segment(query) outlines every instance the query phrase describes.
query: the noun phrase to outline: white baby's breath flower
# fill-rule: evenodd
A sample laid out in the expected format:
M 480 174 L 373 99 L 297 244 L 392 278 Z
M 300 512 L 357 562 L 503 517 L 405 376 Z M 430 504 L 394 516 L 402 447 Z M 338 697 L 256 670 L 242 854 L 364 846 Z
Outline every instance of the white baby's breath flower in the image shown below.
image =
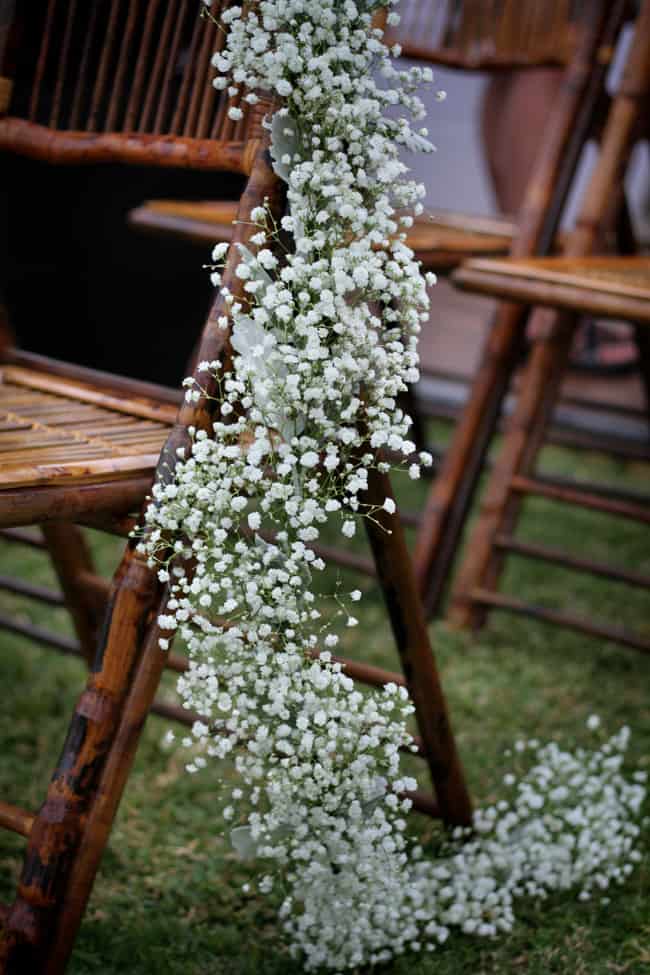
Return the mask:
M 212 402 L 211 431 L 190 428 L 170 483 L 154 485 L 141 546 L 170 593 L 158 622 L 165 651 L 177 630 L 188 650 L 188 668 L 177 683 L 184 708 L 201 715 L 181 745 L 192 750 L 187 770 L 196 775 L 209 761 L 234 756 L 235 775 L 221 779 L 219 800 L 241 856 L 264 858 L 260 893 L 284 890 L 279 922 L 304 970 L 346 971 L 383 966 L 407 951 L 433 950 L 455 931 L 487 938 L 512 929 L 521 893 L 541 898 L 572 886 L 585 898 L 598 897 L 632 871 L 646 780 L 624 778 L 620 768 L 630 732 L 624 728 L 598 751 L 570 753 L 532 740 L 516 743 L 516 758 L 532 762 L 528 773 L 505 777 L 511 797 L 476 812 L 471 835 L 459 830 L 442 860 L 429 860 L 404 832 L 415 781 L 401 772 L 401 753 L 418 749 L 406 727 L 414 709 L 405 687 L 393 682 L 377 693 L 361 694 L 332 652 L 339 642 L 337 626 L 358 624 L 336 592 L 337 613 L 321 614 L 315 580 L 326 564 L 314 549 L 323 527 L 338 511 L 344 536 L 353 537 L 357 518 L 378 513 L 364 501 L 372 469 L 387 473 L 393 457 L 415 480 L 433 460 L 409 439 L 411 420 L 400 408 L 401 395 L 419 377 L 417 340 L 428 306 L 427 283 L 400 229 L 422 212 L 423 188 L 409 179 L 401 150 L 432 152 L 415 87 L 432 79 L 430 69 L 396 67 L 370 20 L 375 7 L 353 0 L 266 0 L 222 11 L 223 47 L 214 57 L 215 87 L 244 104 L 257 104 L 256 90 L 279 94 L 283 106 L 263 123 L 270 134 L 274 170 L 286 181 L 287 210 L 278 225 L 269 200 L 251 210 L 249 247 L 237 244 L 237 289 L 220 286 L 227 315 L 219 316 L 217 328 L 230 331 L 233 363 L 201 362 L 201 381 L 185 383 L 187 402 Z M 229 249 L 222 243 L 213 250 L 213 262 L 220 267 Z M 262 523 L 275 531 L 271 541 L 259 536 Z M 243 109 L 230 105 L 229 118 L 242 120 Z M 387 497 L 382 509 L 394 515 L 395 501 Z M 216 403 L 203 389 L 215 381 Z

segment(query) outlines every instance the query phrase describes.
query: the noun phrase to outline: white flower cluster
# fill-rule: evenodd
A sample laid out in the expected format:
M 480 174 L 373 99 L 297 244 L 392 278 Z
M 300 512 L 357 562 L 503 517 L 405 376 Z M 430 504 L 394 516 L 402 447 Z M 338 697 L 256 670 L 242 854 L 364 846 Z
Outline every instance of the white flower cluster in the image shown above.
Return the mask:
M 306 865 L 293 893 L 300 896 L 304 910 L 287 925 L 308 960 L 308 969 L 328 964 L 341 970 L 365 962 L 387 961 L 399 952 L 433 950 L 455 929 L 467 935 L 487 937 L 513 929 L 517 899 L 528 896 L 543 900 L 553 892 L 577 888 L 581 901 L 597 895 L 606 903 L 609 886 L 623 883 L 642 857 L 634 847 L 640 832 L 638 822 L 646 792 L 645 773 L 637 772 L 630 782 L 620 772 L 630 732 L 626 727 L 596 750 L 562 751 L 556 744 L 520 743 L 518 750 L 527 750 L 535 764 L 519 781 L 512 774 L 505 777 L 513 797 L 477 812 L 468 838 L 461 829 L 436 861 L 424 858 L 421 848 L 411 846 L 405 861 L 403 844 L 363 849 L 351 842 L 348 854 L 355 858 L 355 870 L 325 871 L 321 862 Z M 380 829 L 384 820 L 376 811 L 370 827 Z
M 171 592 L 160 626 L 165 650 L 176 630 L 188 648 L 189 669 L 178 682 L 184 705 L 202 715 L 185 744 L 193 748 L 192 772 L 232 753 L 240 779 L 223 800 L 237 851 L 268 863 L 260 889 L 268 893 L 279 874 L 288 893 L 280 912 L 292 945 L 310 970 L 323 966 L 341 970 L 436 944 L 455 926 L 482 936 L 510 928 L 514 896 L 582 882 L 585 890 L 625 868 L 634 834 L 628 820 L 640 801 L 641 786 L 628 786 L 607 763 L 586 768 L 558 751 L 543 756 L 555 789 L 564 774 L 575 820 L 565 824 L 562 803 L 533 778 L 526 778 L 512 807 L 486 811 L 476 819 L 477 837 L 434 866 L 406 842 L 405 817 L 415 783 L 400 772 L 400 750 L 414 747 L 405 723 L 413 709 L 404 690 L 390 684 L 377 694 L 361 693 L 331 655 L 339 639 L 316 605 L 315 577 L 326 566 L 311 548 L 326 521 L 339 518 L 342 535 L 354 535 L 358 515 L 374 517 L 363 497 L 372 465 L 388 470 L 387 452 L 404 458 L 414 479 L 431 457 L 414 458 L 409 419 L 397 404 L 399 393 L 418 378 L 417 337 L 427 306 L 425 282 L 402 233 L 412 220 L 397 209 L 421 210 L 422 188 L 407 180 L 398 147 L 427 149 L 426 130 L 414 131 L 405 117 L 385 117 L 386 106 L 398 106 L 417 119 L 423 111 L 413 89 L 429 76 L 425 70 L 396 71 L 370 19 L 377 2 L 342 0 L 256 0 L 223 13 L 227 41 L 213 63 L 225 76 L 216 85 L 255 103 L 254 89 L 275 91 L 285 102 L 269 123 L 275 169 L 286 182 L 289 210 L 278 228 L 266 206 L 253 209 L 251 251 L 240 245 L 237 271 L 246 299 L 221 289 L 229 312 L 218 323 L 231 331 L 233 369 L 205 361 L 198 369 L 219 379 L 217 417 L 210 435 L 191 429 L 192 447 L 178 459 L 172 482 L 155 485 L 141 544 Z M 618 823 L 606 842 L 601 821 L 588 811 L 600 795 L 608 818 Z M 188 379 L 186 397 L 193 403 L 205 394 L 201 384 Z M 228 246 L 222 243 L 214 250 L 215 283 Z M 339 612 L 351 627 L 357 622 L 338 595 Z M 557 812 L 535 811 L 535 795 Z M 568 833 L 592 839 L 568 847 Z M 395 503 L 388 497 L 382 506 L 392 515 Z

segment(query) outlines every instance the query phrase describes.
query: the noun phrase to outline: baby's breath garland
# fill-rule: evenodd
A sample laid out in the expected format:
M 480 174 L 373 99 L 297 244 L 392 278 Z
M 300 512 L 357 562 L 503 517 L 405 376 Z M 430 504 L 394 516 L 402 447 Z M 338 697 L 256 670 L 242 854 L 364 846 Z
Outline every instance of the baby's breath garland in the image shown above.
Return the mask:
M 353 536 L 358 516 L 374 517 L 363 498 L 372 465 L 388 471 L 385 451 L 402 458 L 413 479 L 430 460 L 407 438 L 411 421 L 398 406 L 397 396 L 418 377 L 417 337 L 427 310 L 426 283 L 402 233 L 412 220 L 398 211 L 421 212 L 422 187 L 407 179 L 399 148 L 430 150 L 426 129 L 414 130 L 404 115 L 384 113 L 391 105 L 420 120 L 424 109 L 413 91 L 432 74 L 426 69 L 396 70 L 370 17 L 385 0 L 256 0 L 221 15 L 228 36 L 214 63 L 221 74 L 214 85 L 255 104 L 255 89 L 275 92 L 284 104 L 269 122 L 274 167 L 287 184 L 288 212 L 278 227 L 266 206 L 252 210 L 254 253 L 241 246 L 236 274 L 244 281 L 245 303 L 222 289 L 229 311 L 218 324 L 232 330 L 233 368 L 219 377 L 219 417 L 211 435 L 192 430 L 192 449 L 178 462 L 173 483 L 155 486 L 142 545 L 172 593 L 160 625 L 171 637 L 178 630 L 188 649 L 189 669 L 177 684 L 184 704 L 205 717 L 192 728 L 190 772 L 233 753 L 240 781 L 227 798 L 224 815 L 233 822 L 232 843 L 244 857 L 257 857 L 268 865 L 259 890 L 269 893 L 280 877 L 285 895 L 279 915 L 293 950 L 310 970 L 323 966 L 341 970 L 386 960 L 409 949 L 433 949 L 454 928 L 487 936 L 512 928 L 514 898 L 580 885 L 584 895 L 626 875 L 634 858 L 635 823 L 644 793 L 642 783 L 628 783 L 619 773 L 626 731 L 595 752 L 570 754 L 551 744 L 539 750 L 535 767 L 517 785 L 513 799 L 476 815 L 474 837 L 432 864 L 404 835 L 409 801 L 399 796 L 416 784 L 400 772 L 400 748 L 413 746 L 404 722 L 413 710 L 405 690 L 389 684 L 379 693 L 361 694 L 330 655 L 339 639 L 316 605 L 314 579 L 326 566 L 310 547 L 326 522 L 338 518 L 343 535 Z M 356 591 L 337 599 L 348 626 L 357 624 L 348 607 L 362 595 Z M 293 243 L 282 262 L 276 257 L 281 233 Z M 214 284 L 228 245 L 215 247 Z M 186 397 L 196 402 L 204 390 L 188 379 Z M 219 376 L 220 362 L 209 362 L 200 369 Z

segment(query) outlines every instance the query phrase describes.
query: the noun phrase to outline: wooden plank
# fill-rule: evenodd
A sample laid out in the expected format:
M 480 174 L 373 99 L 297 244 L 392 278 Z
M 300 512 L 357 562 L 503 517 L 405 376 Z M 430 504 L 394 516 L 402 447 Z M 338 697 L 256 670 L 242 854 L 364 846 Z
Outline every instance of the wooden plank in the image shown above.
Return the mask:
M 189 220 L 196 220 L 212 224 L 218 223 L 231 224 L 237 217 L 238 201 L 220 200 L 196 201 L 188 201 L 168 199 L 145 201 L 138 210 L 160 215 L 173 216 Z
M 463 269 L 514 276 L 529 280 L 570 285 L 580 289 L 594 290 L 629 297 L 637 297 L 650 302 L 650 257 L 609 255 L 611 256 L 569 257 L 562 256 L 535 258 L 471 259 L 463 265 Z
M 166 213 L 160 213 L 149 210 L 146 206 L 141 206 L 129 211 L 128 220 L 130 225 L 141 230 L 154 232 L 166 236 L 172 235 L 198 243 L 210 245 L 220 241 L 231 241 L 233 234 L 232 226 L 226 222 L 217 224 L 203 220 L 189 219 Z
M 597 316 L 631 321 L 645 325 L 650 324 L 650 300 L 643 298 L 558 282 L 538 281 L 512 274 L 497 273 L 463 265 L 452 274 L 452 282 L 458 287 L 471 292 L 501 299 L 515 301 L 524 304 L 580 312 Z
M 18 349 L 8 349 L 8 362 L 15 365 L 87 385 L 97 389 L 105 389 L 115 395 L 141 399 L 155 403 L 165 403 L 177 406 L 182 402 L 183 394 L 181 390 L 110 373 L 96 370 Z
M 91 403 L 106 409 L 168 424 L 173 423 L 178 410 L 166 403 L 154 404 L 121 395 L 113 395 L 105 390 L 54 376 L 44 374 L 18 366 L 2 366 L 2 377 L 4 381 L 33 389 L 51 393 L 76 401 Z
M 180 136 L 76 131 L 59 131 L 14 117 L 0 118 L 0 147 L 12 153 L 53 163 L 84 164 L 109 162 L 142 165 L 157 165 L 170 168 L 218 171 L 246 174 L 246 142 L 234 140 L 214 140 L 186 138 Z
M 111 513 L 112 518 L 127 516 L 136 511 L 151 488 L 152 478 L 150 470 L 143 477 L 137 475 L 107 478 L 102 477 L 95 483 L 91 480 L 79 482 L 69 481 L 58 484 L 50 482 L 27 491 L 22 486 L 6 487 L 0 495 L 3 503 L 0 507 L 0 528 L 14 528 L 18 526 L 51 521 L 81 521 L 88 516 L 88 521 L 102 513 Z
M 136 455 L 108 458 L 101 457 L 87 462 L 76 462 L 52 464 L 45 463 L 41 464 L 26 465 L 7 471 L 0 471 L 0 487 L 19 487 L 29 485 L 50 485 L 55 481 L 64 481 L 70 484 L 99 482 L 108 478 L 111 480 L 131 478 L 153 473 L 157 464 L 159 452 L 140 456 Z
M 446 266 L 456 263 L 460 256 L 468 254 L 500 254 L 508 251 L 514 231 L 513 224 L 505 220 L 442 212 L 424 214 L 416 218 L 412 227 L 407 233 L 407 243 L 427 265 Z M 236 218 L 237 203 L 229 201 L 150 200 L 132 210 L 128 218 L 131 225 L 139 228 L 183 237 L 202 243 L 232 240 L 232 222 Z

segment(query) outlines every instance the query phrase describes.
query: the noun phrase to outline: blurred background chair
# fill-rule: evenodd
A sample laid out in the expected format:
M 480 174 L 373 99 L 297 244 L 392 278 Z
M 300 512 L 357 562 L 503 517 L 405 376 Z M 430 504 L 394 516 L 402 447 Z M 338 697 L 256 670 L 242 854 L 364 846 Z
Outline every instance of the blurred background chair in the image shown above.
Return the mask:
M 590 257 L 602 244 L 604 234 L 611 223 L 617 228 L 619 250 L 622 255 L 633 255 L 636 247 L 624 198 L 624 177 L 635 141 L 648 136 L 644 111 L 650 94 L 650 4 L 645 0 L 640 9 L 623 77 L 611 102 L 600 143 L 598 159 L 581 202 L 574 229 L 564 237 L 561 257 L 470 262 L 455 273 L 455 282 L 462 287 L 521 302 L 533 309 L 532 351 L 521 375 L 521 391 L 487 482 L 478 517 L 468 539 L 466 553 L 453 586 L 449 618 L 460 625 L 480 625 L 492 608 L 528 615 L 650 653 L 650 636 L 645 619 L 636 633 L 615 622 L 582 617 L 568 609 L 529 604 L 512 594 L 499 593 L 497 584 L 509 553 L 596 575 L 647 590 L 650 586 L 650 575 L 584 557 L 581 552 L 571 552 L 518 540 L 514 535 L 524 501 L 537 496 L 632 520 L 643 525 L 650 525 L 650 499 L 592 484 L 556 485 L 538 477 L 537 464 L 568 363 L 581 312 L 627 320 L 634 326 L 646 396 L 646 406 L 650 417 L 650 342 L 648 336 L 649 265 L 647 258 L 630 256 Z
M 210 52 L 217 41 L 216 28 L 199 20 L 188 4 L 150 7 L 146 17 L 116 0 L 83 10 L 51 1 L 34 7 L 29 17 L 11 4 L 2 6 L 5 111 L 0 120 L 0 145 L 6 162 L 37 159 L 43 172 L 60 177 L 68 211 L 72 215 L 78 203 L 69 172 L 78 177 L 78 166 L 114 163 L 136 167 L 234 173 L 241 181 L 251 162 L 245 157 L 250 121 L 247 113 L 236 127 L 226 116 L 225 102 L 211 86 Z M 61 594 L 33 587 L 26 581 L 3 577 L 1 588 L 55 605 L 65 599 L 75 623 L 77 642 L 33 627 L 27 622 L 2 616 L 0 624 L 66 652 L 79 651 L 90 660 L 107 595 L 107 585 L 96 577 L 82 534 L 72 525 L 60 526 L 67 518 L 117 525 L 125 514 L 139 507 L 181 397 L 176 390 L 98 372 L 22 350 L 13 340 L 11 307 L 3 310 L 2 379 L 0 390 L 2 469 L 0 476 L 3 503 L 2 538 L 11 543 L 45 547 L 51 555 L 62 589 Z M 86 332 L 104 331 L 118 361 L 129 369 L 132 348 L 102 318 L 103 290 L 94 293 L 84 324 L 68 322 L 66 300 L 57 308 L 50 302 L 49 330 L 64 341 L 82 343 Z M 23 231 L 23 220 L 13 219 L 5 227 L 8 249 Z M 134 299 L 127 278 L 118 300 L 126 309 Z M 45 522 L 41 533 L 14 526 L 37 521 Z M 31 310 L 21 306 L 19 333 L 30 335 L 23 320 Z M 19 193 L 15 185 L 12 197 L 28 204 L 31 192 Z M 75 290 L 74 265 L 68 269 L 68 288 Z M 83 247 L 93 249 L 94 236 L 89 232 Z M 180 51 L 192 53 L 180 63 Z

